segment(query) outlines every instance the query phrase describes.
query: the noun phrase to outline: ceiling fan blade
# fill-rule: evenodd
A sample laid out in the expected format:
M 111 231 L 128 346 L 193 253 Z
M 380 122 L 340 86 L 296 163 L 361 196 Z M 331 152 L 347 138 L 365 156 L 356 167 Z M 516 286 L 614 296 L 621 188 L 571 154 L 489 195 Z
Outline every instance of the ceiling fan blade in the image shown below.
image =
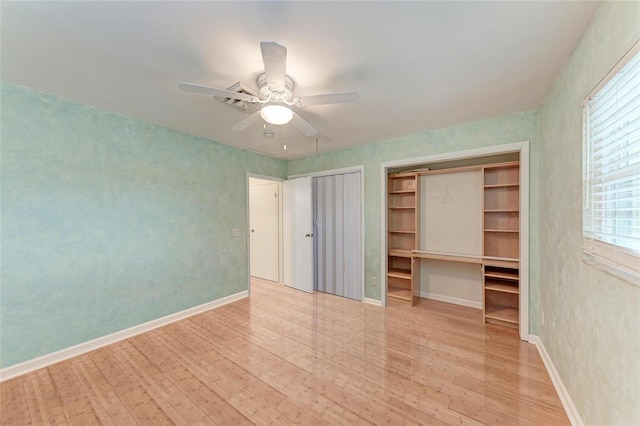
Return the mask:
M 260 111 L 256 111 L 237 123 L 232 127 L 232 130 L 238 131 L 242 131 L 246 129 L 255 123 L 261 118 L 260 115 Z
M 343 92 L 339 93 L 333 93 L 309 96 L 298 98 L 298 106 L 308 106 L 317 105 L 332 104 L 343 103 L 356 102 L 359 98 L 358 92 Z
M 275 91 L 283 91 L 285 88 L 286 64 L 287 50 L 284 46 L 272 41 L 264 41 L 260 43 L 262 53 L 265 72 L 267 84 L 270 90 Z
M 319 133 L 314 127 L 301 117 L 298 114 L 294 113 L 291 124 L 299 130 L 306 136 L 314 136 Z
M 249 102 L 257 102 L 258 98 L 254 96 L 243 93 L 240 93 L 223 89 L 216 88 L 205 86 L 189 83 L 181 83 L 179 86 L 181 90 L 191 93 L 197 93 L 224 98 L 230 98 L 244 101 Z

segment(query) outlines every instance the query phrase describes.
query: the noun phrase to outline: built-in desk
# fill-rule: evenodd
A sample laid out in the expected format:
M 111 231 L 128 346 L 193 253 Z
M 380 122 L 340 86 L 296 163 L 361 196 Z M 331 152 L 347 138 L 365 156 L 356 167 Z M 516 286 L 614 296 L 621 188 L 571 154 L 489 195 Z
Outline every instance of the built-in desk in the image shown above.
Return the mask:
M 483 264 L 494 266 L 501 266 L 513 268 L 519 268 L 519 259 L 515 258 L 488 256 L 442 252 L 415 250 L 411 250 L 411 254 L 412 258 L 450 261 L 466 263 Z
M 412 263 L 418 262 L 422 259 L 478 264 L 481 266 L 482 274 L 483 298 L 483 317 L 485 322 L 490 322 L 518 327 L 519 321 L 519 259 L 513 258 L 452 253 L 416 250 L 411 250 Z M 413 268 L 415 272 L 413 279 L 418 280 L 419 264 Z

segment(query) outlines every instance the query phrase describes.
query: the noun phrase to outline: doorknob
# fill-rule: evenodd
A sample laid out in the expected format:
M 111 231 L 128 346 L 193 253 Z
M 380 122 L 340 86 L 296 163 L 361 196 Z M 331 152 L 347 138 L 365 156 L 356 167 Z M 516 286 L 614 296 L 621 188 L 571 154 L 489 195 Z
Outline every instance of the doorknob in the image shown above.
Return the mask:
M 313 236 L 312 232 L 311 234 L 306 234 L 305 237 L 313 237 Z

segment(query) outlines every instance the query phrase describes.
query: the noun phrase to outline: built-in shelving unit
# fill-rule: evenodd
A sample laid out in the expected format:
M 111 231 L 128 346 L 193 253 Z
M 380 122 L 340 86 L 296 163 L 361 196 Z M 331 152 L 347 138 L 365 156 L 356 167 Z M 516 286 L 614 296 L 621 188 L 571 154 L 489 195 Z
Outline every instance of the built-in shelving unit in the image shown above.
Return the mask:
M 411 251 L 418 248 L 419 240 L 418 226 L 419 222 L 418 212 L 419 178 L 416 173 L 400 173 L 388 175 L 388 196 L 387 203 L 388 209 L 387 218 L 388 222 L 387 227 L 388 232 L 387 297 L 408 301 L 413 305 L 415 291 L 414 287 L 417 271 L 414 265 Z
M 419 261 L 424 259 L 479 264 L 482 270 L 483 302 L 483 321 L 514 327 L 519 326 L 520 286 L 520 169 L 518 161 L 506 162 L 437 170 L 426 170 L 389 174 L 387 189 L 387 242 L 388 246 L 387 263 L 387 297 L 408 301 L 413 305 L 417 299 L 419 286 Z M 437 175 L 445 173 L 463 173 L 470 171 L 481 171 L 480 185 L 477 179 L 471 188 L 480 190 L 482 223 L 480 229 L 473 227 L 476 232 L 480 231 L 482 254 L 470 254 L 466 252 L 442 252 L 420 249 L 419 230 L 420 216 L 426 213 L 420 211 L 420 177 L 426 175 Z M 476 203 L 474 211 L 478 208 Z
M 519 255 L 520 231 L 520 213 L 519 162 L 514 162 L 489 165 L 483 168 L 484 195 L 483 220 L 483 256 L 501 259 L 494 261 L 486 260 L 483 264 L 483 309 L 485 322 L 490 322 L 517 327 L 519 323 Z

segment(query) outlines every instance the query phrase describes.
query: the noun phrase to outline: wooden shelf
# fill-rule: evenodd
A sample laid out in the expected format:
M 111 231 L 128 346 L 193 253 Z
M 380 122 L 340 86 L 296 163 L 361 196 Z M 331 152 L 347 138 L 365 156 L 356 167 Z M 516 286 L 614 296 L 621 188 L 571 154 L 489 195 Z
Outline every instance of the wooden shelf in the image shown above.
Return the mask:
M 493 319 L 509 323 L 515 324 L 519 324 L 519 313 L 518 309 L 500 306 L 494 306 L 490 305 L 486 307 L 485 316 L 486 318 Z
M 412 178 L 416 175 L 416 173 L 412 171 L 407 171 L 409 172 L 394 172 L 390 173 L 388 177 L 391 179 L 396 179 L 407 178 L 411 179 Z
M 514 294 L 519 294 L 519 289 L 517 285 L 500 284 L 498 283 L 493 282 L 485 284 L 485 290 L 487 290 L 507 293 Z
M 419 270 L 417 260 L 422 258 L 481 264 L 483 272 L 483 307 L 484 321 L 513 327 L 519 325 L 519 279 L 520 207 L 519 162 L 492 164 L 482 168 L 482 186 L 478 187 L 482 194 L 482 205 L 480 213 L 483 221 L 481 230 L 483 251 L 479 256 L 452 255 L 448 253 L 424 252 L 420 250 L 420 173 L 407 172 L 387 177 L 387 236 L 388 242 L 387 265 L 387 297 L 412 303 L 416 301 L 415 290 L 419 283 Z
M 484 187 L 484 210 L 517 210 L 520 204 L 519 197 L 519 186 L 509 185 L 504 185 L 500 186 Z
M 495 188 L 514 187 L 519 187 L 519 184 L 517 183 L 506 183 L 504 184 L 498 184 L 484 185 L 484 188 Z
M 444 253 L 434 252 L 428 252 L 420 250 L 413 250 L 413 256 L 419 258 L 423 259 L 440 260 L 476 264 L 483 264 L 483 256 L 467 255 L 460 255 Z
M 519 233 L 515 232 L 483 232 L 484 240 L 484 256 L 487 256 L 519 259 Z
M 519 207 L 520 203 L 519 162 L 512 162 L 483 169 L 484 178 L 483 253 L 486 257 L 496 257 L 513 258 L 514 262 L 496 262 L 490 261 L 483 263 L 483 291 L 484 321 L 512 327 L 519 325 L 519 272 L 520 214 Z
M 485 270 L 485 277 L 497 278 L 507 280 L 519 281 L 519 275 L 517 271 L 511 272 L 491 270 Z
M 413 296 L 411 290 L 407 289 L 401 289 L 397 288 L 389 287 L 387 296 L 393 298 L 399 299 L 407 301 L 413 301 Z
M 404 279 L 411 279 L 411 272 L 410 270 L 398 269 L 389 269 L 387 274 L 389 276 Z
M 399 257 L 410 258 L 412 257 L 412 253 L 411 250 L 405 250 L 401 249 L 389 248 L 388 251 L 388 255 L 391 256 Z
M 509 259 L 504 257 L 505 261 L 500 258 L 493 258 L 488 256 L 484 258 L 483 263 L 485 267 L 488 266 L 498 267 L 502 268 L 519 269 L 519 258 L 514 258 Z
M 418 230 L 420 225 L 419 208 L 420 179 L 416 173 L 407 172 L 388 175 L 387 186 L 387 231 L 388 244 L 387 263 L 388 268 L 387 279 L 387 297 L 398 299 L 414 303 L 413 291 L 416 279 L 413 263 L 411 250 L 416 249 L 419 245 L 419 234 Z
M 403 194 L 414 193 L 417 191 L 413 190 L 398 190 L 396 191 L 389 191 L 389 194 Z

